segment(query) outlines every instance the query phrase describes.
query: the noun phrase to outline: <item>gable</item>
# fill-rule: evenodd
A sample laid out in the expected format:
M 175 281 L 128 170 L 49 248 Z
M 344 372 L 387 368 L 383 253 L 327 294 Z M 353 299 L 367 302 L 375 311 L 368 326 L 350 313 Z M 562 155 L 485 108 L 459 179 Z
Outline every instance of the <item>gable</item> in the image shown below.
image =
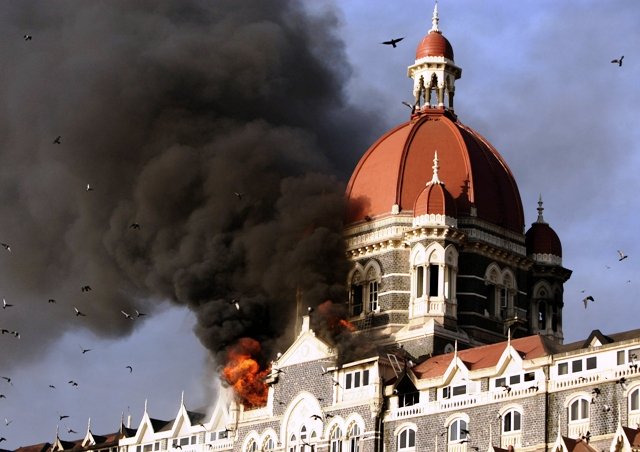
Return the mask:
M 325 359 L 331 359 L 334 355 L 333 349 L 323 341 L 316 337 L 312 330 L 303 331 L 289 348 L 277 361 L 277 367 L 274 362 L 274 367 L 281 368 L 303 363 Z

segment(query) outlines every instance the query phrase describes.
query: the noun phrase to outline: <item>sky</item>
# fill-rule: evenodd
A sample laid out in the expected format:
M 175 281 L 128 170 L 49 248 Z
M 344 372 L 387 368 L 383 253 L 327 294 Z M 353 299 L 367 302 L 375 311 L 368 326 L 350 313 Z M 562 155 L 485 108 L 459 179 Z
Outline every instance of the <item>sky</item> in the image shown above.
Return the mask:
M 189 410 L 207 409 L 216 393 L 216 364 L 228 343 L 249 332 L 264 340 L 267 355 L 284 350 L 291 337 L 272 338 L 292 319 L 291 304 L 297 287 L 304 287 L 305 303 L 314 304 L 342 293 L 338 211 L 344 183 L 364 150 L 388 129 L 407 119 L 412 85 L 405 68 L 414 62 L 416 46 L 431 26 L 432 1 L 314 1 L 301 10 L 298 2 L 214 1 L 81 3 L 14 2 L 0 9 L 0 99 L 0 241 L 12 247 L 0 250 L 0 295 L 13 305 L 0 311 L 0 327 L 21 333 L 0 335 L 0 375 L 12 379 L 0 381 L 0 433 L 5 449 L 54 440 L 57 426 L 64 440 L 83 436 L 90 417 L 94 434 L 114 432 L 124 414 L 137 426 L 146 402 L 152 418 L 170 419 L 177 413 L 182 395 Z M 563 243 L 563 265 L 574 272 L 565 286 L 564 342 L 582 340 L 596 327 L 606 334 L 640 327 L 634 296 L 640 287 L 636 269 L 640 251 L 633 234 L 640 228 L 634 195 L 639 192 L 640 144 L 637 43 L 640 8 L 635 1 L 552 1 L 444 0 L 439 2 L 440 28 L 451 43 L 463 77 L 456 82 L 456 112 L 460 121 L 484 135 L 504 157 L 519 184 L 527 227 L 536 220 L 538 196 L 544 198 L 544 216 Z M 379 44 L 391 38 L 405 37 L 395 49 Z M 581 301 L 587 293 L 596 299 L 585 309 Z M 622 67 L 609 62 L 625 54 Z M 618 262 L 618 249 L 630 257 Z M 319 266 L 336 268 L 327 276 Z M 145 315 L 128 319 L 137 310 Z

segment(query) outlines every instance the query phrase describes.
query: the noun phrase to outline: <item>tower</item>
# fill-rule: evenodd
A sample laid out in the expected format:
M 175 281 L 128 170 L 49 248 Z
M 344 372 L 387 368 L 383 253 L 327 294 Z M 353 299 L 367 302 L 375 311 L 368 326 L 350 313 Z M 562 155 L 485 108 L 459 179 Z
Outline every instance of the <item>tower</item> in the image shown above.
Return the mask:
M 572 273 L 563 268 L 556 249 L 548 256 L 541 257 L 539 235 L 558 237 L 547 224 L 539 220 L 533 225 L 530 239 L 524 235 L 524 213 L 517 184 L 506 162 L 486 138 L 460 121 L 453 109 L 454 84 L 463 71 L 454 63 L 453 48 L 440 29 L 436 3 L 430 30 L 417 46 L 415 62 L 408 68 L 416 100 L 409 120 L 388 131 L 365 152 L 352 174 L 346 193 L 348 203 L 345 221 L 345 233 L 348 254 L 353 264 L 348 283 L 350 288 L 349 311 L 351 321 L 382 344 L 399 343 L 416 356 L 450 350 L 456 340 L 462 348 L 505 340 L 509 330 L 514 338 L 538 332 L 561 341 L 562 285 Z M 556 319 L 543 327 L 538 320 L 541 306 L 547 319 Z

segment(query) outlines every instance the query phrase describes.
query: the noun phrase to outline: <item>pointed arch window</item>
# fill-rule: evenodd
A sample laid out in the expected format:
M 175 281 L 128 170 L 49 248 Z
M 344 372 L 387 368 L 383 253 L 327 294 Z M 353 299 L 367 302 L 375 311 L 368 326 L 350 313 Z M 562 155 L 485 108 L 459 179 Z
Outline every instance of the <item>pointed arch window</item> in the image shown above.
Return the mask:
M 274 450 L 275 448 L 275 443 L 274 439 L 270 436 L 264 440 L 261 450 L 265 452 L 270 452 Z
M 350 312 L 351 316 L 358 316 L 364 313 L 376 312 L 379 311 L 379 293 L 381 278 L 381 272 L 378 264 L 371 260 L 364 269 L 359 264 L 351 277 L 350 286 Z
M 342 452 L 343 448 L 342 436 L 342 432 L 340 428 L 336 426 L 332 431 L 330 439 L 330 452 Z
M 348 437 L 348 452 L 360 452 L 359 442 L 360 442 L 361 431 L 358 425 L 354 422 L 351 426 L 349 430 Z
M 416 437 L 416 431 L 411 428 L 405 428 L 398 434 L 397 439 L 397 452 L 411 452 L 415 451 Z
M 247 446 L 246 451 L 247 452 L 257 452 L 258 450 L 258 446 L 256 441 L 255 440 L 251 440 Z

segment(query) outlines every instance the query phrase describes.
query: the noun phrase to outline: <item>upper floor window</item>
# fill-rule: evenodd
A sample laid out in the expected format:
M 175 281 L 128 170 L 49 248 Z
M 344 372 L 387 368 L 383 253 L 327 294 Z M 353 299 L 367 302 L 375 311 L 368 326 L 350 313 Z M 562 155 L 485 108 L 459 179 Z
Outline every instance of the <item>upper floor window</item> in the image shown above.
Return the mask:
M 364 270 L 360 265 L 354 272 L 351 278 L 350 289 L 350 312 L 352 316 L 358 316 L 365 312 L 375 312 L 379 310 L 379 296 L 380 274 L 380 269 L 378 265 L 371 261 Z
M 458 442 L 467 439 L 469 432 L 467 428 L 467 422 L 463 419 L 458 418 L 453 421 L 449 426 L 448 431 L 449 435 L 448 436 L 450 443 L 454 442 Z
M 467 393 L 467 386 L 465 385 L 459 385 L 457 386 L 449 386 L 442 388 L 442 397 L 443 399 L 447 399 L 456 396 L 463 395 Z
M 246 449 L 246 452 L 257 452 L 258 450 L 258 446 L 256 441 L 255 440 L 251 440 L 248 445 Z
M 574 422 L 581 421 L 589 419 L 589 401 L 585 398 L 579 398 L 570 404 L 569 411 L 569 421 Z
M 262 449 L 261 450 L 265 452 L 269 452 L 274 450 L 275 448 L 275 443 L 274 439 L 270 436 L 268 437 L 267 437 L 263 443 Z
M 415 450 L 416 435 L 416 431 L 411 428 L 406 428 L 400 432 L 397 438 L 397 452 L 406 452 Z
M 369 385 L 369 369 L 359 370 L 345 373 L 345 390 L 358 388 L 360 387 Z
M 378 282 L 376 281 L 373 281 L 369 282 L 369 310 L 370 312 L 377 311 L 378 309 Z
M 512 433 L 517 432 L 521 430 L 521 413 L 515 409 L 509 411 L 503 415 L 502 420 L 502 429 L 503 433 Z

